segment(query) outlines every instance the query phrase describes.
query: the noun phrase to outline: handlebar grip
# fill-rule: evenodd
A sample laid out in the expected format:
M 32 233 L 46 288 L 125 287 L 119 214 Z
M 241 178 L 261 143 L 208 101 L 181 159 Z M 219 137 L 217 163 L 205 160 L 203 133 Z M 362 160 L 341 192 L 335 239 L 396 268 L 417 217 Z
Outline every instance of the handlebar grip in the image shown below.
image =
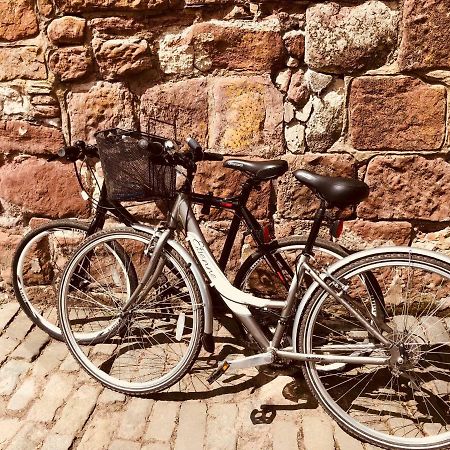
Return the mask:
M 217 153 L 205 152 L 204 152 L 203 156 L 203 160 L 206 161 L 223 161 L 224 158 L 223 155 Z

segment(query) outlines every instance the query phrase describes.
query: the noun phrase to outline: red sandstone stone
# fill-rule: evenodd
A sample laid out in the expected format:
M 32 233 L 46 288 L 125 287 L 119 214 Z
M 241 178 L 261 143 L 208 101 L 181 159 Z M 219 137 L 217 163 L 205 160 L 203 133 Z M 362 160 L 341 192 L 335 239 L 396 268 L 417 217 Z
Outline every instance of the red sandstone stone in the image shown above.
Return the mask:
M 192 136 L 197 139 L 203 147 L 207 147 L 208 125 L 208 102 L 207 83 L 205 78 L 200 78 L 156 86 L 147 90 L 141 97 L 141 112 L 140 117 L 141 129 L 169 138 L 174 138 L 175 128 L 172 126 L 162 124 L 152 119 L 157 119 L 172 123 L 175 121 L 177 137 L 180 141 Z
M 49 63 L 49 67 L 52 71 L 54 73 L 60 77 L 61 81 L 70 81 L 84 77 L 92 71 L 92 62 L 88 50 L 82 46 L 75 47 L 65 47 L 57 50 L 50 56 Z
M 91 142 L 95 142 L 94 134 L 98 131 L 110 128 L 118 127 L 128 129 L 135 129 L 136 126 L 134 117 L 133 98 L 131 93 L 122 83 L 97 82 L 86 91 L 72 91 L 67 96 L 68 111 L 70 120 L 71 136 L 73 141 L 80 139 Z
M 47 73 L 44 61 L 42 50 L 34 46 L 24 46 L 22 47 L 8 47 L 0 48 L 0 81 L 8 81 L 16 79 L 39 80 L 47 78 Z
M 199 164 L 194 183 L 194 188 L 196 192 L 206 194 L 211 192 L 215 195 L 222 197 L 230 197 L 239 194 L 245 181 L 248 177 L 238 171 L 223 167 L 223 163 L 219 162 L 204 162 Z M 247 205 L 252 214 L 261 219 L 269 217 L 270 211 L 270 198 L 271 194 L 270 183 L 263 183 L 261 191 L 255 191 L 251 196 Z M 220 210 L 212 208 L 209 216 L 209 220 L 217 220 L 221 218 L 228 218 L 232 217 L 229 213 L 221 214 Z
M 418 156 L 399 157 L 395 156 L 375 157 L 369 164 L 364 181 L 370 186 L 371 192 L 368 199 L 357 208 L 358 217 L 366 219 L 396 219 L 442 221 L 450 221 L 450 202 L 446 200 L 450 191 L 450 164 L 440 158 L 431 160 Z
M 15 152 L 34 154 L 51 154 L 57 152 L 64 144 L 63 133 L 58 129 L 19 120 L 11 120 L 9 121 L 0 121 L 0 152 L 4 153 Z
M 351 250 L 357 251 L 363 249 L 377 247 L 383 245 L 409 245 L 412 234 L 412 227 L 410 223 L 406 222 L 387 222 L 389 221 L 374 222 L 359 219 L 345 222 L 342 235 L 338 243 Z
M 241 155 L 249 155 L 270 158 L 283 154 L 283 96 L 273 85 L 268 78 L 257 76 L 251 77 L 237 77 L 215 78 L 212 90 L 212 96 L 214 100 L 210 114 L 209 147 L 226 154 Z
M 49 38 L 52 43 L 57 45 L 62 44 L 78 44 L 83 43 L 86 24 L 86 20 L 82 18 L 67 16 L 56 19 L 51 22 L 47 29 L 47 33 Z
M 446 1 L 412 0 L 405 0 L 403 10 L 403 34 L 399 54 L 399 65 L 402 70 L 408 70 L 442 68 L 450 68 L 450 41 L 448 37 L 450 33 L 450 4 Z
M 284 35 L 284 42 L 287 49 L 290 55 L 296 58 L 301 61 L 304 57 L 305 47 L 305 37 L 303 33 L 299 31 L 290 31 Z
M 288 99 L 300 106 L 300 107 L 305 105 L 309 98 L 310 92 L 306 83 L 305 78 L 305 74 L 303 70 L 299 70 L 292 75 L 288 91 Z
M 303 169 L 324 175 L 331 176 L 355 177 L 356 171 L 353 158 L 348 155 L 301 155 L 297 156 L 286 156 L 285 158 L 289 164 L 289 171 L 279 179 L 277 191 L 277 212 L 280 217 L 286 219 L 304 219 L 313 218 L 316 210 L 319 205 L 319 201 L 315 195 L 306 187 L 301 185 L 293 176 L 292 172 L 299 169 Z
M 0 40 L 14 41 L 17 40 L 31 37 L 37 34 L 39 30 L 36 16 L 33 9 L 33 5 L 31 0 L 0 0 Z
M 131 38 L 129 39 L 114 39 L 108 40 L 94 39 L 92 43 L 96 60 L 99 66 L 102 77 L 106 79 L 111 80 L 138 73 L 148 69 L 152 67 L 148 43 L 145 39 Z
M 171 6 L 170 0 L 133 0 L 131 3 L 130 0 L 55 0 L 56 4 L 62 12 L 69 13 L 103 10 L 118 10 L 141 11 L 156 13 L 162 12 Z
M 372 150 L 385 149 L 418 151 L 439 149 L 443 145 L 445 134 L 446 92 L 443 87 L 428 85 L 417 79 L 402 76 L 396 77 L 389 77 L 377 76 L 375 77 L 363 77 L 355 79 L 351 86 L 350 99 L 350 134 L 352 143 L 355 148 Z
M 63 164 L 59 162 L 48 162 L 44 159 L 39 159 L 32 157 L 20 163 L 10 163 L 0 167 L 0 197 L 5 200 L 21 207 L 29 214 L 46 216 L 55 218 L 61 217 L 85 215 L 88 210 L 88 205 L 79 194 L 80 190 L 71 164 Z

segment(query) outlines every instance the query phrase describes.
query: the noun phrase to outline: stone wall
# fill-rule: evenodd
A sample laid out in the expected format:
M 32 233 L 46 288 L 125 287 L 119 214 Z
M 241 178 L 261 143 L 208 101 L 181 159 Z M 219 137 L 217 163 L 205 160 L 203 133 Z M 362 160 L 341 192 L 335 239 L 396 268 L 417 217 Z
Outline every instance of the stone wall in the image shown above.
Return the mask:
M 343 242 L 354 249 L 381 244 L 415 244 L 446 251 L 450 250 L 450 167 L 445 158 L 449 149 L 447 102 L 450 79 L 450 5 L 444 1 L 406 0 L 400 1 L 351 1 L 339 3 L 295 1 L 193 0 L 0 0 L 0 174 L 2 279 L 7 275 L 11 250 L 24 231 L 42 218 L 88 216 L 89 209 L 81 198 L 71 166 L 47 161 L 47 155 L 55 152 L 63 143 L 81 139 L 92 141 L 94 132 L 105 127 L 148 128 L 152 116 L 163 116 L 176 107 L 178 137 L 195 136 L 205 148 L 228 155 L 255 158 L 286 158 L 292 169 L 309 168 L 320 173 L 361 177 L 372 187 L 369 199 L 348 213 Z M 291 175 L 285 175 L 276 185 L 268 186 L 251 202 L 259 218 L 273 221 L 277 237 L 305 229 L 314 212 L 315 199 L 295 183 Z M 236 192 L 243 179 L 215 162 L 201 166 L 196 185 L 198 190 L 229 194 Z M 230 217 L 215 213 L 204 222 L 207 235 L 218 249 Z M 139 207 L 140 214 L 149 217 L 149 213 Z

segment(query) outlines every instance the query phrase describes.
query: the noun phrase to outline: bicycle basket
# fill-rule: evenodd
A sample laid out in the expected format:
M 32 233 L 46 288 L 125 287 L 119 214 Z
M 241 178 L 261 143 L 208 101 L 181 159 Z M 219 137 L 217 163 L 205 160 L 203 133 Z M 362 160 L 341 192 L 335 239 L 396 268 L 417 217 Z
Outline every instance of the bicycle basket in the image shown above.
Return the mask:
M 141 201 L 156 200 L 162 198 L 170 198 L 175 195 L 176 187 L 176 171 L 174 166 L 166 164 L 160 154 L 165 151 L 163 146 L 166 139 L 161 137 L 140 132 L 117 129 L 110 129 L 95 134 L 109 199 L 113 201 Z M 149 146 L 141 146 L 144 138 Z

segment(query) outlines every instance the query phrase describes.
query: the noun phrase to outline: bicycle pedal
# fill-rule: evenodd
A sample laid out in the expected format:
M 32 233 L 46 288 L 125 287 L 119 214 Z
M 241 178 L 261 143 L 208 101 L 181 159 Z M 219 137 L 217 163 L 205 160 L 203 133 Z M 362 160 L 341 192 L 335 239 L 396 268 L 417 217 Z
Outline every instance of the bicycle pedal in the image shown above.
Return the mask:
M 207 378 L 207 383 L 211 384 L 216 381 L 227 371 L 230 366 L 230 365 L 227 361 L 223 361 L 215 371 Z

